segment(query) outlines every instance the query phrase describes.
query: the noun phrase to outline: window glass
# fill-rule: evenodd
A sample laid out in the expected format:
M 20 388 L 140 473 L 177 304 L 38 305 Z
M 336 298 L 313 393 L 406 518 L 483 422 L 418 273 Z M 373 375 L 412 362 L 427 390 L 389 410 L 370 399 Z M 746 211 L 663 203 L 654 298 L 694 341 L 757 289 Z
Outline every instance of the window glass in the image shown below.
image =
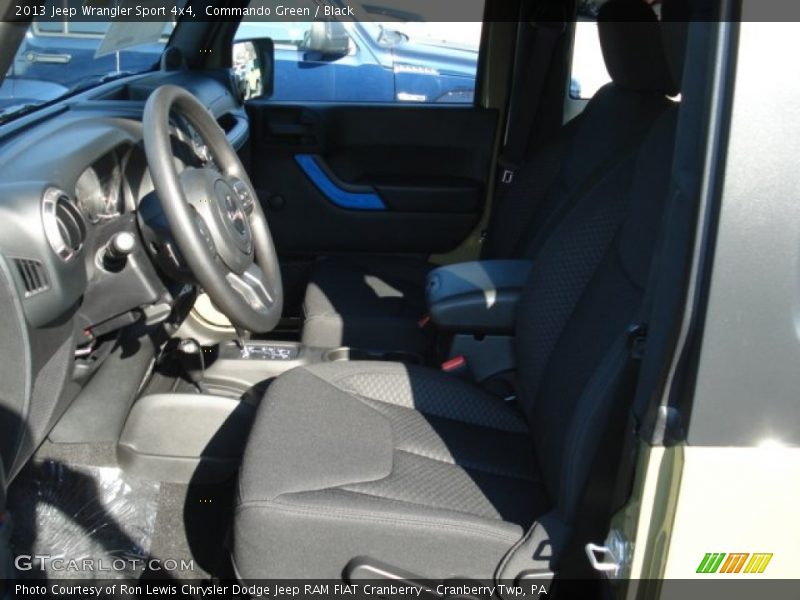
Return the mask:
M 473 103 L 482 24 L 478 22 L 463 22 L 371 21 L 365 8 L 365 18 L 359 21 L 271 22 L 245 17 L 237 30 L 236 41 L 268 37 L 274 41 L 275 53 L 273 101 L 404 103 Z M 245 65 L 237 64 L 234 52 L 234 71 L 245 69 Z
M 43 33 L 63 33 L 65 25 L 64 22 L 56 21 L 43 21 L 34 23 L 33 32 L 34 34 Z
M 570 96 L 574 99 L 589 99 L 603 86 L 611 81 L 605 65 L 600 45 L 596 21 L 592 18 L 582 17 L 575 25 L 575 33 L 571 71 Z
M 0 88 L 0 120 L 13 118 L 14 114 L 57 99 L 74 92 L 93 87 L 115 77 L 151 70 L 157 65 L 174 24 L 171 20 L 160 22 L 152 21 L 130 22 L 52 20 L 42 18 L 32 22 L 18 48 L 13 61 Z M 107 38 L 107 34 L 116 25 L 117 37 Z M 114 39 L 128 40 L 126 45 L 112 43 Z M 55 0 L 51 4 L 64 5 L 64 0 Z M 124 36 L 118 34 L 122 28 Z
M 109 22 L 91 22 L 71 21 L 67 23 L 68 32 L 72 34 L 90 34 L 101 37 L 106 33 L 109 27 Z

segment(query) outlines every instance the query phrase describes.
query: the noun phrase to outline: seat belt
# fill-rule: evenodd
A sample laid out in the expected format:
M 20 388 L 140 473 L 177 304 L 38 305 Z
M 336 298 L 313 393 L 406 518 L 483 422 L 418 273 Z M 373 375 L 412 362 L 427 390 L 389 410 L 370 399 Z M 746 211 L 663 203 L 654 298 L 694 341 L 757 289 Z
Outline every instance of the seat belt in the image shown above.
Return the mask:
M 529 2 L 523 2 L 520 13 L 520 21 L 518 30 L 513 84 L 505 128 L 505 141 L 503 150 L 498 160 L 501 184 L 508 185 L 512 183 L 516 172 L 523 162 L 533 124 L 537 115 L 543 94 L 547 75 L 550 68 L 555 47 L 565 30 L 564 22 L 530 21 L 528 8 Z
M 532 20 L 531 0 L 523 0 L 520 7 L 514 61 L 512 85 L 504 131 L 503 148 L 497 160 L 498 183 L 495 188 L 490 225 L 481 232 L 481 243 L 485 245 L 490 231 L 492 221 L 502 205 L 517 171 L 524 161 L 528 144 L 543 94 L 555 47 L 566 28 L 565 21 L 553 22 L 548 19 L 548 9 L 541 9 L 539 22 Z
M 619 453 L 619 461 L 610 492 L 608 511 L 609 516 L 614 516 L 629 499 L 635 471 L 640 422 L 637 416 L 638 410 L 642 403 L 642 389 L 641 370 L 647 340 L 648 326 L 655 294 L 654 290 L 657 277 L 656 259 L 659 255 L 658 249 L 654 256 L 641 304 L 636 318 L 627 328 L 625 339 L 627 349 L 623 369 L 632 385 L 630 392 L 631 404 L 628 411 Z M 617 577 L 621 564 L 621 558 L 612 554 L 607 541 L 599 544 L 589 543 L 585 545 L 585 552 L 592 568 L 602 574 Z M 610 537 L 613 526 L 608 533 Z
M 626 427 L 619 469 L 612 498 L 612 511 L 617 512 L 629 500 L 636 464 L 636 457 L 642 424 L 650 407 L 652 390 L 654 383 L 651 379 L 641 376 L 641 368 L 647 339 L 649 324 L 651 319 L 660 269 L 660 262 L 663 256 L 669 220 L 666 216 L 669 211 L 669 201 L 664 211 L 665 217 L 662 222 L 643 297 L 637 317 L 628 329 L 628 342 L 632 359 L 636 360 L 636 385 Z

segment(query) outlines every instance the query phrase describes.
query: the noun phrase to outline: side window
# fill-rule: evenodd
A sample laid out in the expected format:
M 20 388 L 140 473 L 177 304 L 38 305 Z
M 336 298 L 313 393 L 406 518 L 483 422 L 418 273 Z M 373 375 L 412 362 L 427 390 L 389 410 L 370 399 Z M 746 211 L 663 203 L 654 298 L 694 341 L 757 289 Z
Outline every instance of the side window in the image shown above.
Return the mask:
M 433 23 L 402 21 L 378 22 L 365 19 L 358 21 L 268 22 L 244 18 L 237 31 L 235 41 L 239 42 L 265 37 L 273 39 L 275 53 L 273 101 L 297 102 L 392 103 L 414 104 L 443 103 L 473 103 L 482 23 Z M 234 72 L 246 71 L 246 55 L 234 52 Z
M 603 86 L 611 81 L 605 65 L 600 45 L 596 19 L 598 1 L 594 0 L 584 0 L 580 6 L 578 19 L 575 25 L 575 33 L 571 66 L 570 97 L 575 100 L 588 100 Z

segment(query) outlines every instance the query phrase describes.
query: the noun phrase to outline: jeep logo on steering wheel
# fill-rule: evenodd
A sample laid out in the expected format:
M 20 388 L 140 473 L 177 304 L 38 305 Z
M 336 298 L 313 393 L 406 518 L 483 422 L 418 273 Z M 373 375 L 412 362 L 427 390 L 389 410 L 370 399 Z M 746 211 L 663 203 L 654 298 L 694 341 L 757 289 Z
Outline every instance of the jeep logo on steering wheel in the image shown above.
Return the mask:
M 241 208 L 231 195 L 226 193 L 224 200 L 226 213 L 228 218 L 233 224 L 235 228 L 240 235 L 245 236 L 247 231 L 245 220 L 245 216 Z

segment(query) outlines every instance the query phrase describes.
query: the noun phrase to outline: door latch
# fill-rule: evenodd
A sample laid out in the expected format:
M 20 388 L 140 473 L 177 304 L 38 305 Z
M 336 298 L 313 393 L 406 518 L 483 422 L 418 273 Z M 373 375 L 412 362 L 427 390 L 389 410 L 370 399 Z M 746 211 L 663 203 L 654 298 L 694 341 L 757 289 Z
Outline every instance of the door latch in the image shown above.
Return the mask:
M 586 554 L 592 567 L 599 572 L 605 574 L 611 578 L 615 578 L 620 570 L 620 562 L 613 552 L 608 546 L 595 544 L 591 543 L 587 543 L 585 547 Z
M 591 565 L 595 570 L 605 575 L 610 579 L 617 579 L 621 577 L 628 577 L 633 545 L 618 528 L 612 528 L 605 540 L 603 545 L 588 543 L 585 547 L 585 551 Z

